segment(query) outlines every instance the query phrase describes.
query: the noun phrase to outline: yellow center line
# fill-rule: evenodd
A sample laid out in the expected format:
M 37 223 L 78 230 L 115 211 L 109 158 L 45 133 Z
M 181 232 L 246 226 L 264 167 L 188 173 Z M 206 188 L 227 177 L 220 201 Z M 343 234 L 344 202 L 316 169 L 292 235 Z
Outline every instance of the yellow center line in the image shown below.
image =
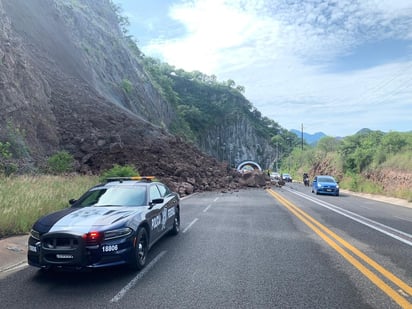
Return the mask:
M 412 296 L 412 288 L 376 262 L 367 256 L 355 247 L 351 245 L 336 234 L 309 215 L 276 192 L 272 190 L 268 190 L 269 195 L 270 194 L 280 202 L 290 211 L 310 228 L 330 246 L 343 256 L 345 259 L 355 267 L 372 282 L 390 297 L 403 308 L 412 308 L 412 304 L 393 289 L 376 275 L 336 243 L 339 242 L 340 244 L 373 268 L 386 278 L 401 288 L 405 292 Z
M 360 258 L 383 275 L 388 279 L 398 286 L 405 292 L 410 295 L 412 295 L 412 287 L 405 283 L 383 267 L 363 253 L 360 250 L 353 246 L 326 227 L 304 212 L 299 208 L 291 203 L 280 195 L 279 196 L 284 202 L 289 204 L 290 206 L 295 208 L 295 209 L 325 232 L 327 233 L 349 250 L 351 251 Z M 273 191 L 275 194 L 277 193 Z

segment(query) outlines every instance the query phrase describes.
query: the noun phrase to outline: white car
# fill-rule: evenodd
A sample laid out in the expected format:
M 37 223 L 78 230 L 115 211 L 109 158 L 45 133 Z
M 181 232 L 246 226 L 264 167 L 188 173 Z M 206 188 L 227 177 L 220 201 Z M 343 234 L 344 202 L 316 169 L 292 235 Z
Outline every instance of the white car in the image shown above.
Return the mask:
M 282 179 L 286 182 L 292 182 L 292 178 L 290 174 L 286 173 L 283 173 L 282 175 Z
M 270 180 L 273 181 L 280 180 L 281 178 L 280 174 L 276 172 L 272 172 L 271 174 L 270 172 Z

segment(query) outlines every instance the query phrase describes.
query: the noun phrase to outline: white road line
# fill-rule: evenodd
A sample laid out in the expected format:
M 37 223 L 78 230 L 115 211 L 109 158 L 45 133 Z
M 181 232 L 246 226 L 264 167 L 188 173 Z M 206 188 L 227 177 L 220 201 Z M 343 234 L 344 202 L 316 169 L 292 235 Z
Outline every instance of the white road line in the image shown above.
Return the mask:
M 412 239 L 412 235 L 404 232 L 370 219 L 357 214 L 348 210 L 343 209 L 337 206 L 311 197 L 298 191 L 294 191 L 287 188 L 287 191 L 302 197 L 315 203 L 323 207 L 333 211 L 342 215 L 357 222 L 369 227 L 384 234 L 400 241 L 412 247 L 412 241 L 402 238 L 397 235 L 402 235 L 409 239 Z M 394 232 L 392 233 L 388 231 Z
M 203 211 L 204 213 L 208 211 L 208 209 L 213 205 L 209 204 Z
M 214 202 L 216 202 L 219 198 L 220 197 L 216 197 L 213 201 Z
M 130 289 L 135 286 L 138 282 L 146 273 L 150 271 L 151 268 L 165 255 L 167 251 L 163 251 L 158 255 L 142 270 L 123 288 L 119 291 L 119 293 L 114 296 L 110 301 L 110 303 L 115 303 L 121 300 Z
M 393 217 L 404 221 L 411 222 L 409 219 L 407 219 L 397 216 L 393 216 Z
M 197 221 L 198 221 L 198 218 L 195 218 L 183 231 L 182 233 L 186 233 L 187 230 Z
M 23 261 L 24 262 L 18 262 L 18 263 L 5 268 L 0 269 L 0 272 L 10 272 L 15 271 L 21 268 L 24 268 L 28 266 L 27 262 Z

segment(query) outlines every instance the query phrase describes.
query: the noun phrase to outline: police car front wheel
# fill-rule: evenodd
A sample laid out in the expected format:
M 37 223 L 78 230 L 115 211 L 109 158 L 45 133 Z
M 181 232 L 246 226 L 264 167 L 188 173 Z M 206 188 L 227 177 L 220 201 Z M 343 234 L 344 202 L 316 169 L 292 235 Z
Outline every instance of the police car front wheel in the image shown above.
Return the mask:
M 148 250 L 148 239 L 146 229 L 142 228 L 139 228 L 138 232 L 136 237 L 135 248 L 132 261 L 130 265 L 132 269 L 136 270 L 140 270 L 143 269 L 146 263 L 147 256 Z

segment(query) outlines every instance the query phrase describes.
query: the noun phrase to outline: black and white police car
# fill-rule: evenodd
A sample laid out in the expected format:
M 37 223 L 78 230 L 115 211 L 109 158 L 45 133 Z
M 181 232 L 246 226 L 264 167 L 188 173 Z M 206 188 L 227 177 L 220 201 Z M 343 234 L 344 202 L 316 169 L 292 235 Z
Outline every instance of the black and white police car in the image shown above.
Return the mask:
M 154 177 L 121 177 L 108 179 L 106 183 L 93 187 L 77 200 L 70 200 L 71 207 L 52 213 L 41 218 L 33 225 L 28 242 L 28 265 L 48 269 L 71 269 L 76 270 L 128 264 L 133 270 L 140 270 L 145 266 L 149 249 L 158 240 L 167 233 L 178 235 L 180 227 L 180 212 L 179 197 L 177 193 L 173 192 L 163 183 L 154 181 Z

